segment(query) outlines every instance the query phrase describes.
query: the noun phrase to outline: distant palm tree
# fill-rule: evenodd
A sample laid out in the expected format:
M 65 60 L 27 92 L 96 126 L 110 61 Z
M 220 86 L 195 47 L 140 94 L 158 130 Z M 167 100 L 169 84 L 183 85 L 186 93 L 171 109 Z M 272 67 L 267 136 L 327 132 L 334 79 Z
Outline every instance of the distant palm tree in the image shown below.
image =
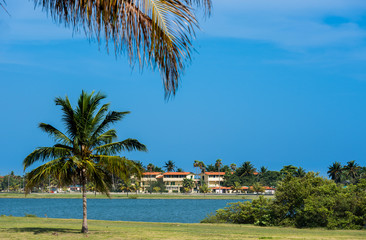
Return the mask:
M 247 161 L 243 163 L 239 170 L 240 173 L 240 177 L 246 176 L 250 176 L 250 175 L 254 174 L 254 173 L 256 170 L 256 168 L 254 168 L 253 164 L 252 164 L 248 161 Z
M 361 168 L 356 162 L 355 164 L 355 160 L 353 160 L 346 163 L 348 164 L 344 166 L 343 169 L 348 177 L 349 177 L 352 183 L 355 183 L 357 176 L 358 178 L 359 172 L 359 171 Z
M 222 165 L 222 161 L 221 159 L 217 159 L 215 165 L 215 166 L 218 170 L 218 171 L 220 174 L 220 169 Z M 219 192 L 220 194 L 221 186 L 221 176 L 219 175 Z
M 295 171 L 294 176 L 297 177 L 301 178 L 304 177 L 306 175 L 306 171 L 301 167 L 300 167 Z
M 268 172 L 268 168 L 263 166 L 260 168 L 260 170 L 259 174 L 262 176 L 266 174 Z
M 183 181 L 183 187 L 186 188 L 187 188 L 191 191 L 194 187 L 194 181 L 192 179 L 184 178 Z
M 174 162 L 171 160 L 167 161 L 169 162 L 165 162 L 165 166 L 163 167 L 168 171 L 166 172 L 171 172 L 175 170 L 176 166 Z
M 328 167 L 328 169 L 329 169 L 327 173 L 329 177 L 337 183 L 339 183 L 341 179 L 342 171 L 343 173 L 343 168 L 340 162 L 334 162 L 333 164 Z
M 126 181 L 125 179 L 121 185 L 120 190 L 121 190 L 127 193 L 127 197 L 128 197 L 128 193 L 136 190 L 135 185 L 133 185 L 130 179 L 127 179 Z
M 295 173 L 298 168 L 292 165 L 286 165 L 288 166 L 284 166 L 280 171 L 280 173 L 281 173 L 283 177 L 290 175 L 290 176 L 294 176 Z
M 234 182 L 234 183 L 231 187 L 231 189 L 237 193 L 239 193 L 242 189 L 242 187 L 240 183 L 238 182 Z
M 151 173 L 153 170 L 155 166 L 151 163 L 150 162 L 147 166 L 147 170 Z M 149 185 L 150 191 L 149 189 L 151 195 L 152 193 L 152 183 L 151 174 L 149 175 L 150 181 L 150 185 L 149 183 L 150 187 Z
M 232 163 L 230 166 L 231 170 L 234 171 L 236 170 L 237 166 L 235 163 Z
M 98 192 L 106 193 L 109 197 L 110 188 L 112 184 L 112 174 L 121 178 L 125 177 L 131 171 L 139 178 L 141 174 L 135 163 L 123 157 L 116 156 L 118 152 L 136 150 L 143 151 L 147 150 L 145 146 L 135 139 L 127 139 L 123 141 L 113 142 L 118 137 L 114 129 L 107 130 L 111 125 L 123 119 L 128 112 L 108 112 L 109 104 L 105 104 L 98 108 L 105 95 L 100 93 L 94 94 L 94 92 L 90 94 L 83 91 L 79 98 L 77 106 L 73 109 L 67 96 L 64 98 L 57 97 L 55 100 L 56 105 L 61 106 L 63 113 L 63 119 L 66 129 L 66 135 L 51 125 L 43 123 L 39 124 L 40 129 L 47 133 L 55 140 L 56 144 L 51 147 L 40 147 L 35 150 L 24 159 L 23 164 L 25 169 L 37 162 L 47 162 L 28 173 L 28 181 L 26 185 L 27 192 L 52 176 L 56 178 L 61 186 L 67 186 L 73 184 L 76 180 L 81 186 L 83 202 L 83 214 L 82 233 L 88 232 L 87 219 L 86 183 L 90 182 L 94 184 Z
M 264 192 L 265 189 L 264 188 L 261 184 L 257 182 L 256 184 L 255 182 L 251 188 L 252 191 L 255 192 L 256 192 L 256 194 Z
M 203 161 L 199 161 L 199 165 L 198 166 L 200 169 L 202 173 L 204 173 L 206 169 L 206 166 Z
M 212 192 L 211 191 L 211 189 L 205 184 L 204 184 L 199 188 L 201 189 L 199 189 L 202 194 L 203 192 L 205 197 L 206 193 Z

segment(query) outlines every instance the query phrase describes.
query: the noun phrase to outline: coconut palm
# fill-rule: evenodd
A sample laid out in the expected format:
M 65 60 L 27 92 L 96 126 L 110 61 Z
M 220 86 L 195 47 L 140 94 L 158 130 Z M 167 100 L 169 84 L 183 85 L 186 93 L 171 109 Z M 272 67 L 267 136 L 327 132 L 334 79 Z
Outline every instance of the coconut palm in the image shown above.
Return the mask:
M 299 167 L 294 173 L 295 178 L 296 177 L 300 177 L 299 178 L 305 177 L 306 173 L 306 171 L 301 167 Z
M 337 183 L 341 182 L 340 181 L 343 170 L 342 166 L 340 162 L 335 162 L 327 168 L 330 169 L 327 172 L 328 176 Z
M 205 197 L 206 193 L 212 192 L 211 191 L 211 189 L 205 184 L 204 184 L 199 188 L 201 189 L 199 189 L 202 194 L 203 192 Z
M 241 184 L 238 182 L 234 182 L 234 183 L 231 187 L 231 189 L 237 193 L 239 193 L 242 189 Z
M 230 166 L 231 170 L 234 171 L 236 170 L 237 166 L 235 163 L 232 163 Z
M 113 124 L 123 119 L 130 112 L 117 112 L 113 111 L 109 112 L 109 104 L 104 104 L 100 107 L 101 102 L 106 96 L 100 93 L 94 94 L 94 91 L 90 94 L 83 91 L 78 100 L 77 106 L 73 108 L 67 96 L 64 98 L 59 97 L 55 99 L 56 106 L 60 106 L 63 113 L 62 121 L 65 125 L 66 131 L 63 133 L 51 125 L 43 123 L 39 124 L 40 129 L 50 135 L 56 143 L 53 147 L 40 147 L 35 150 L 26 157 L 23 162 L 24 170 L 36 163 L 41 162 L 47 162 L 29 172 L 26 187 L 27 192 L 44 181 L 50 176 L 56 178 L 61 186 L 68 186 L 76 182 L 81 185 L 82 196 L 83 200 L 83 214 L 82 233 L 88 232 L 87 219 L 87 209 L 86 184 L 90 182 L 94 184 L 97 191 L 108 195 L 112 184 L 112 175 L 122 178 L 131 174 L 140 177 L 141 173 L 135 163 L 123 157 L 117 156 L 118 152 L 135 150 L 142 151 L 147 151 L 145 146 L 135 139 L 127 139 L 123 141 L 113 142 L 117 137 L 116 131 L 108 128 Z
M 90 0 L 86 1 L 82 0 L 33 0 L 36 7 L 40 7 L 52 17 L 55 22 L 73 28 L 75 32 L 84 31 L 87 37 L 92 40 L 96 40 L 100 44 L 105 42 L 107 51 L 112 46 L 116 55 L 125 54 L 129 57 L 130 64 L 135 65 L 136 63 L 142 68 L 146 65 L 154 69 L 156 68 L 160 71 L 164 86 L 166 96 L 176 92 L 181 75 L 184 71 L 185 67 L 190 61 L 193 48 L 192 43 L 198 24 L 195 8 L 197 6 L 203 6 L 205 12 L 209 14 L 211 9 L 211 0 L 120 0 L 110 1 Z M 1 0 L 0 6 L 4 9 L 5 0 Z
M 186 188 L 187 188 L 191 191 L 194 187 L 194 185 L 195 185 L 193 180 L 192 179 L 184 178 L 183 181 L 183 187 Z M 187 190 L 186 192 L 188 192 Z
M 249 176 L 253 174 L 256 170 L 256 168 L 254 168 L 253 164 L 252 164 L 248 161 L 247 161 L 242 164 L 242 165 L 238 170 L 239 175 L 240 177 L 245 176 Z
M 353 160 L 346 163 L 348 164 L 344 166 L 343 169 L 345 172 L 347 177 L 349 177 L 352 183 L 354 183 L 359 174 L 359 170 L 362 168 L 356 163 L 355 164 L 355 160 Z
M 167 161 L 169 162 L 165 162 L 165 166 L 163 167 L 168 171 L 166 172 L 171 172 L 175 170 L 176 166 L 174 162 L 171 160 Z
M 128 193 L 131 192 L 136 191 L 135 185 L 133 184 L 132 183 L 130 179 L 127 179 L 123 181 L 121 185 L 120 190 L 125 192 L 127 193 L 127 197 L 128 197 Z
M 263 166 L 260 168 L 260 170 L 259 174 L 262 176 L 266 174 L 268 172 L 268 168 Z
M 265 191 L 264 187 L 259 183 L 257 182 L 258 183 L 254 183 L 253 186 L 252 185 L 250 189 L 257 194 L 261 193 Z

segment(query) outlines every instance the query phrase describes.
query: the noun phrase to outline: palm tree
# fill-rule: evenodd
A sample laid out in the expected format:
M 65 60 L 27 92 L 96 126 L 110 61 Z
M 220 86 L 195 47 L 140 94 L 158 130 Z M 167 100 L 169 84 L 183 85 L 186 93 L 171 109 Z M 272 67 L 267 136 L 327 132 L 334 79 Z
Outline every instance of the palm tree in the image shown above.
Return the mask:
M 135 187 L 135 185 L 133 185 L 130 179 L 125 179 L 121 185 L 120 190 L 125 191 L 127 193 L 127 197 L 128 197 L 128 193 L 136 190 Z
M 263 166 L 260 168 L 260 170 L 259 174 L 262 176 L 266 174 L 268 172 L 268 168 Z
M 241 184 L 238 182 L 234 182 L 234 183 L 231 187 L 231 189 L 237 193 L 239 193 L 242 189 Z
M 194 187 L 194 181 L 192 179 L 184 178 L 183 181 L 183 187 L 186 188 L 187 188 L 191 191 Z
M 192 43 L 198 24 L 194 7 L 199 6 L 203 6 L 205 12 L 209 15 L 211 8 L 211 0 L 133 0 L 104 1 L 96 0 L 90 0 L 86 1 L 78 0 L 33 0 L 36 7 L 40 7 L 50 15 L 56 23 L 61 24 L 73 28 L 75 32 L 84 31 L 87 37 L 91 40 L 97 40 L 98 44 L 105 43 L 107 51 L 112 46 L 116 55 L 127 54 L 131 65 L 137 64 L 142 68 L 146 65 L 154 69 L 157 68 L 160 72 L 167 98 L 170 94 L 175 94 L 181 75 L 184 71 L 186 65 L 190 62 L 193 49 Z M 5 1 L 1 0 L 0 6 L 4 8 Z
M 165 162 L 165 166 L 163 167 L 168 171 L 166 172 L 171 172 L 175 170 L 176 166 L 174 162 L 171 160 L 167 161 L 169 162 Z
M 359 172 L 359 171 L 361 168 L 356 162 L 355 164 L 355 160 L 353 160 L 346 163 L 348 164 L 344 166 L 343 169 L 346 173 L 346 174 L 350 179 L 352 183 L 355 183 L 357 176 L 358 178 Z
M 261 184 L 257 182 L 256 184 L 255 182 L 251 188 L 252 191 L 255 192 L 257 193 L 255 194 L 259 194 L 260 192 L 264 192 L 265 189 L 264 188 Z
M 257 168 L 254 168 L 253 164 L 252 164 L 248 161 L 247 161 L 243 163 L 239 170 L 240 176 L 240 177 L 245 176 L 249 176 L 253 174 L 254 174 L 254 173 L 256 169 Z
M 297 177 L 302 178 L 306 175 L 306 171 L 301 167 L 300 167 L 295 171 L 294 176 Z
M 35 163 L 48 161 L 47 162 L 29 172 L 26 186 L 27 192 L 44 181 L 50 176 L 56 178 L 61 186 L 67 186 L 77 182 L 81 185 L 83 202 L 83 214 L 82 233 L 88 232 L 87 219 L 87 209 L 86 184 L 90 182 L 94 183 L 97 190 L 108 195 L 112 184 L 112 175 L 122 178 L 133 173 L 137 177 L 141 177 L 141 172 L 133 161 L 127 159 L 116 155 L 122 151 L 130 151 L 134 150 L 143 151 L 147 151 L 145 146 L 135 139 L 127 139 L 123 141 L 112 142 L 118 138 L 115 129 L 108 130 L 111 125 L 123 119 L 130 112 L 117 112 L 113 111 L 109 112 L 109 104 L 104 104 L 99 108 L 100 103 L 106 96 L 100 93 L 94 94 L 94 91 L 90 94 L 83 91 L 78 100 L 77 106 L 73 109 L 70 103 L 68 97 L 55 99 L 56 106 L 60 106 L 63 113 L 63 120 L 66 130 L 65 134 L 51 125 L 43 123 L 39 124 L 40 129 L 50 135 L 56 143 L 53 147 L 40 147 L 36 149 L 25 158 L 23 162 L 24 170 L 28 168 Z
M 222 159 L 217 159 L 215 165 L 215 166 L 218 170 L 219 174 L 219 192 L 220 194 L 221 187 L 221 183 L 220 179 L 221 181 L 220 173 L 220 169 L 222 165 Z
M 199 188 L 201 189 L 199 189 L 202 194 L 203 192 L 205 197 L 205 194 L 211 192 L 211 189 L 205 184 L 204 184 Z
M 147 166 L 147 170 L 151 173 L 152 172 L 155 166 L 151 163 L 150 162 Z M 152 194 L 152 182 L 151 175 L 150 173 L 149 179 L 150 177 L 150 185 L 149 183 L 150 187 L 150 194 Z
M 330 169 L 327 172 L 328 176 L 337 183 L 341 182 L 340 181 L 343 169 L 341 163 L 339 162 L 335 162 L 327 168 Z
M 232 163 L 230 166 L 231 170 L 234 171 L 236 170 L 237 166 L 235 163 Z

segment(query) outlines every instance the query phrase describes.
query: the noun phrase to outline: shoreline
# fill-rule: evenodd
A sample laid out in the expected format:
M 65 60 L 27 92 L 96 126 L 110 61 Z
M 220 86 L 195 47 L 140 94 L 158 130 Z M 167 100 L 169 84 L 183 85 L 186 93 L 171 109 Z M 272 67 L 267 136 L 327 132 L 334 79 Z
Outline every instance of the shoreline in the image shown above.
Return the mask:
M 205 196 L 200 194 L 150 194 L 135 194 L 133 193 L 128 195 L 128 197 L 126 193 L 111 193 L 110 198 L 104 194 L 100 194 L 88 193 L 87 196 L 88 199 L 189 199 L 196 200 L 194 199 L 211 200 L 209 199 L 218 200 L 251 200 L 259 198 L 259 196 L 263 196 L 266 198 L 273 198 L 273 195 L 244 195 L 215 194 Z M 62 199 L 81 199 L 82 197 L 81 193 L 33 193 L 25 195 L 22 193 L 0 193 L 0 198 L 20 198 L 43 199 L 53 199 L 57 198 Z

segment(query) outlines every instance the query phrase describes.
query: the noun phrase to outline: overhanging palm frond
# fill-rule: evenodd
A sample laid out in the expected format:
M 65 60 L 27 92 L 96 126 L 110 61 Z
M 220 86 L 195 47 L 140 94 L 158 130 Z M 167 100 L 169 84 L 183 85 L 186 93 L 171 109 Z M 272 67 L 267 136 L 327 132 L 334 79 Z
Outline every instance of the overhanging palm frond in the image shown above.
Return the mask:
M 62 0 L 34 0 L 35 6 L 40 6 L 49 13 L 55 21 L 73 27 L 75 31 L 83 29 L 88 37 L 92 39 L 97 39 L 98 43 L 105 42 L 108 50 L 108 44 L 113 43 L 115 54 L 127 53 L 131 64 L 138 62 L 141 68 L 148 64 L 153 69 L 157 67 L 161 74 L 166 95 L 175 94 L 181 74 L 184 70 L 185 66 L 190 60 L 190 56 L 193 48 L 191 43 L 192 39 L 195 35 L 195 29 L 198 27 L 196 18 L 190 4 L 201 5 L 209 12 L 211 8 L 211 0 L 121 0 L 109 1 L 91 0 L 87 1 L 81 0 L 66 1 Z
M 39 161 L 43 161 L 51 159 L 56 159 L 62 157 L 67 157 L 72 155 L 72 153 L 69 149 L 62 147 L 40 147 L 35 150 L 24 159 L 23 163 L 24 169 L 33 164 L 34 162 Z
M 43 130 L 43 131 L 47 133 L 55 139 L 56 141 L 69 146 L 72 146 L 72 142 L 67 136 L 57 129 L 51 125 L 50 124 L 40 123 L 39 126 L 39 128 Z
M 117 154 L 122 151 L 131 151 L 135 150 L 140 151 L 147 151 L 147 149 L 145 145 L 140 143 L 137 139 L 130 139 L 123 140 L 125 141 L 111 143 L 100 146 L 93 149 L 97 154 L 106 155 L 112 155 Z

